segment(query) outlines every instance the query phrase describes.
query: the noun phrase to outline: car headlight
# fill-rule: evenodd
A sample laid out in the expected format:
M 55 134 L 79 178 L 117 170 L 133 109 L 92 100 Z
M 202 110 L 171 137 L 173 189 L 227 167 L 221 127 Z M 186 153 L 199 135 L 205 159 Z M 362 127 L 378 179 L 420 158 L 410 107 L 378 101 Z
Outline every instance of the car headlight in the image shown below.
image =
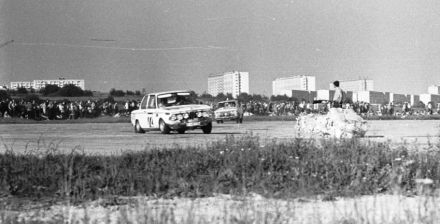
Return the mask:
M 170 118 L 170 120 L 175 121 L 177 119 L 176 115 L 171 115 Z
M 197 117 L 202 117 L 203 116 L 202 112 L 198 111 L 196 114 Z
M 183 115 L 182 114 L 178 114 L 177 117 L 178 120 L 182 120 L 183 119 Z
M 183 118 L 188 119 L 189 118 L 189 114 L 187 113 L 186 112 L 183 116 Z

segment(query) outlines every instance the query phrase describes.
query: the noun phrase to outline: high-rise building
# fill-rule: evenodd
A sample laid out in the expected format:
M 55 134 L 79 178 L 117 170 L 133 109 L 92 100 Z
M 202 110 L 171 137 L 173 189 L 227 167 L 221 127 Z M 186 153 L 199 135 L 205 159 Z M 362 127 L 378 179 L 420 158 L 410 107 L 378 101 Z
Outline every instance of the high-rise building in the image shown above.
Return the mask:
M 215 75 L 210 75 L 208 78 L 208 93 L 213 96 L 217 96 L 219 93 L 223 93 L 224 85 L 223 78 L 223 74 L 217 74 Z
M 440 85 L 431 85 L 433 86 L 429 86 L 428 89 L 428 93 L 431 94 L 438 94 L 436 95 L 440 94 Z
M 372 80 L 365 79 L 361 79 L 359 80 L 355 80 L 339 81 L 340 85 L 340 88 L 345 91 L 350 91 L 354 92 L 363 91 L 374 91 L 374 81 Z M 334 82 L 330 83 L 330 90 L 334 90 L 334 86 L 333 83 Z
M 292 90 L 314 91 L 316 91 L 316 80 L 315 76 L 311 76 L 299 75 L 301 76 L 296 76 L 277 78 L 272 82 L 272 95 L 286 95 L 290 97 L 292 97 Z
M 249 93 L 249 72 L 241 72 L 235 71 L 233 72 L 228 72 L 220 74 L 212 75 L 208 76 L 208 94 L 215 96 L 221 93 L 226 94 L 230 92 L 235 99 L 240 93 Z

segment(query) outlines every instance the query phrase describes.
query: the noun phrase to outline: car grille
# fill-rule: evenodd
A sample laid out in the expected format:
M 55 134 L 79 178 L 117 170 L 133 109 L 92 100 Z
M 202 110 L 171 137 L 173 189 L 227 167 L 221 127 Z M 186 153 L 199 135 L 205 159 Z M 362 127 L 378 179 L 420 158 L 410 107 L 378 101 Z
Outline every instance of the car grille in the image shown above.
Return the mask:
M 196 112 L 190 112 L 189 115 L 189 119 L 193 119 L 198 117 L 197 116 Z

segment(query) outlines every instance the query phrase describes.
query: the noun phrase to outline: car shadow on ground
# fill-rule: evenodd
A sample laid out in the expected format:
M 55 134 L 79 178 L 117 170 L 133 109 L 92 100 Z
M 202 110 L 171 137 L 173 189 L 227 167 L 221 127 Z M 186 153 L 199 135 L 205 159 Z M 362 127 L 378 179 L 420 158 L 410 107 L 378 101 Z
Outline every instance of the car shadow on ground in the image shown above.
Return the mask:
M 213 132 L 209 134 L 204 134 L 204 133 L 200 131 L 200 132 L 193 131 L 185 132 L 184 134 L 180 134 L 176 132 L 171 132 L 168 134 L 163 134 L 158 131 L 153 131 L 149 132 L 146 132 L 139 135 L 152 135 L 171 136 L 186 136 L 190 137 L 192 135 L 204 135 L 208 136 L 213 135 L 231 135 L 242 134 L 246 134 L 243 132 Z

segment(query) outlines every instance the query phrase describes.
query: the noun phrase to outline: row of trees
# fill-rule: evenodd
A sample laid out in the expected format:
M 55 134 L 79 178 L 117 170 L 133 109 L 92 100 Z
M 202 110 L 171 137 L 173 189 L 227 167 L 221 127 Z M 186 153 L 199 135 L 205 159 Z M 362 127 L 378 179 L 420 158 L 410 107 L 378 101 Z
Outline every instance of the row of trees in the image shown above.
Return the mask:
M 110 96 L 115 97 L 132 96 L 139 96 L 141 95 L 141 91 L 138 90 L 134 91 L 126 90 L 125 92 L 122 90 L 117 90 L 114 88 L 112 88 L 109 93 Z
M 83 90 L 79 87 L 76 86 L 72 84 L 68 84 L 60 88 L 58 85 L 48 85 L 38 91 L 41 95 L 46 96 L 53 96 L 72 97 L 89 96 L 93 96 L 93 92 L 89 90 Z M 12 95 L 34 95 L 37 93 L 34 89 L 27 89 L 23 87 L 20 87 L 15 90 L 1 90 L 0 97 L 0 99 L 9 98 L 11 94 Z
M 40 91 L 41 94 L 45 96 L 57 96 L 70 97 L 89 96 L 93 96 L 93 92 L 89 90 L 83 90 L 79 87 L 74 85 L 75 84 L 68 84 L 61 87 L 57 85 L 47 85 L 43 88 Z

